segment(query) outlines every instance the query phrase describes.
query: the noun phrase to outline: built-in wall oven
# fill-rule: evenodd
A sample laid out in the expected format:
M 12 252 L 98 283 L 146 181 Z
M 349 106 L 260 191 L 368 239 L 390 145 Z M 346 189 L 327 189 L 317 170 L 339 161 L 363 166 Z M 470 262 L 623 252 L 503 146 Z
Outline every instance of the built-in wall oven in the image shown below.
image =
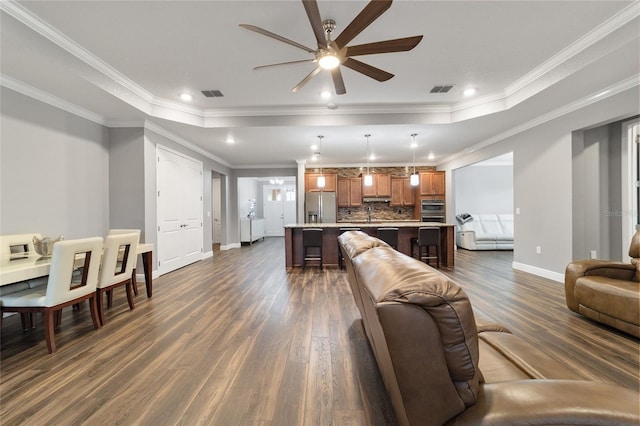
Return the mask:
M 427 200 L 421 200 L 421 222 L 435 222 L 444 223 L 446 218 L 445 213 L 445 200 L 441 199 L 431 199 Z

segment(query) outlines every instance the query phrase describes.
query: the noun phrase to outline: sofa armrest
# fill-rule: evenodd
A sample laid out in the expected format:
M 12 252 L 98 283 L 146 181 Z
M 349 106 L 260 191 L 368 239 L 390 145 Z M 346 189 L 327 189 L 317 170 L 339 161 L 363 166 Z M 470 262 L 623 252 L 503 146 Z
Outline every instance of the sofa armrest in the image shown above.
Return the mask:
M 631 281 L 636 273 L 636 267 L 630 263 L 616 262 L 601 260 L 584 260 L 572 262 L 568 265 L 565 271 L 565 295 L 568 308 L 578 313 L 578 302 L 576 301 L 574 291 L 576 280 L 583 276 L 592 275 L 605 277 L 615 279 Z
M 523 380 L 483 385 L 477 403 L 449 421 L 446 425 L 567 425 L 571 424 L 588 425 L 638 425 L 640 421 L 638 393 L 616 385 L 593 382 L 566 380 Z

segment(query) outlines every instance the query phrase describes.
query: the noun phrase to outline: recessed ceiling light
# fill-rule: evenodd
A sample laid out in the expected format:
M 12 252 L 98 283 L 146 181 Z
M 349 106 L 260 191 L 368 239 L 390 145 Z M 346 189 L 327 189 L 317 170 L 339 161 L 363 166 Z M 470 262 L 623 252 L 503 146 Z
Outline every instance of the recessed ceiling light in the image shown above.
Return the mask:
M 476 94 L 476 89 L 474 88 L 468 88 L 464 90 L 463 94 L 466 96 L 472 96 Z
M 235 141 L 232 137 L 228 137 L 226 140 L 226 143 L 231 144 L 235 143 Z
M 410 145 L 410 148 L 417 148 L 418 145 L 416 141 L 415 143 L 415 140 L 413 140 Z
M 184 92 L 183 91 L 180 95 L 180 99 L 183 101 L 188 102 L 192 101 L 193 97 L 190 93 Z
M 431 153 L 428 155 L 428 159 L 430 160 L 433 160 L 435 157 L 433 153 Z
M 371 153 L 369 157 L 369 159 L 373 161 L 374 159 L 375 161 L 376 157 L 374 153 Z
M 321 97 L 327 99 L 325 98 L 330 98 L 331 96 L 331 92 L 329 91 L 324 91 L 321 93 Z
M 316 151 L 318 148 L 318 146 L 314 144 L 315 145 L 311 145 L 311 150 Z

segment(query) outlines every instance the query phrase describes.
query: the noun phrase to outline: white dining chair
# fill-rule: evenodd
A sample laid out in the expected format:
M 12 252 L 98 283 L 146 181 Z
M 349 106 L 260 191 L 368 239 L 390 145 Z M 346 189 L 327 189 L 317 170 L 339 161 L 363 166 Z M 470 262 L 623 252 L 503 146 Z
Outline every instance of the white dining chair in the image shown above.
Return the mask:
M 108 235 L 115 235 L 132 233 L 136 233 L 140 238 L 141 233 L 141 229 L 111 229 L 108 231 Z M 136 253 L 133 261 L 132 278 L 131 276 L 132 281 L 132 285 L 134 293 L 137 297 L 138 293 L 138 289 L 137 285 L 136 272 L 138 255 Z
M 108 301 L 107 307 L 112 307 L 113 291 L 116 287 L 125 286 L 127 298 L 130 309 L 134 309 L 134 305 L 132 287 L 132 271 L 137 255 L 136 250 L 139 239 L 139 233 L 130 233 L 126 234 L 116 234 L 108 235 L 105 239 L 99 278 L 96 290 L 98 311 L 101 325 L 105 325 L 105 312 L 103 298 L 106 292 Z
M 43 313 L 45 338 L 49 353 L 54 353 L 56 349 L 54 334 L 55 327 L 59 324 L 61 311 L 65 307 L 76 304 L 85 300 L 89 300 L 92 320 L 96 329 L 100 327 L 96 299 L 96 288 L 99 270 L 103 239 L 99 237 L 71 240 L 58 242 L 54 245 L 49 276 L 47 286 L 28 289 L 0 297 L 0 311 L 5 312 L 32 313 Z M 82 274 L 73 274 L 78 269 L 82 269 Z

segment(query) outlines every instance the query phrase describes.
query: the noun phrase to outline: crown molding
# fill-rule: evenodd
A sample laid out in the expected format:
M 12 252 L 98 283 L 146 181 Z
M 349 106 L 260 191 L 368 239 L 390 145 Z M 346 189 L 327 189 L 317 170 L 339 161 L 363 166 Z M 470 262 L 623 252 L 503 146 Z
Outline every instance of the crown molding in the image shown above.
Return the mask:
M 207 151 L 195 145 L 183 138 L 175 134 L 155 123 L 149 120 L 145 120 L 144 124 L 144 128 L 153 132 L 183 146 L 208 158 L 230 168 L 236 168 L 226 161 Z
M 17 20 L 93 68 L 124 90 L 118 97 L 125 102 L 152 116 L 207 128 L 224 125 L 220 118 L 240 117 L 331 116 L 392 114 L 412 114 L 423 115 L 423 122 L 447 124 L 505 110 L 544 89 L 554 82 L 540 82 L 541 78 L 578 55 L 597 42 L 605 38 L 624 25 L 640 16 L 640 3 L 634 2 L 604 22 L 557 54 L 514 82 L 501 91 L 479 98 L 450 105 L 428 105 L 422 104 L 338 106 L 334 110 L 324 106 L 294 106 L 270 108 L 252 108 L 204 109 L 155 96 L 34 14 L 14 0 L 2 0 L 0 4 L 0 9 Z
M 505 88 L 504 93 L 508 97 L 525 88 L 541 77 L 582 52 L 597 42 L 605 38 L 621 27 L 640 15 L 640 3 L 634 2 L 607 20 L 596 27 L 588 33 L 568 46 L 564 49 L 523 76 Z
M 626 79 L 590 94 L 578 100 L 568 104 L 514 127 L 465 149 L 442 160 L 439 164 L 444 164 L 469 154 L 523 132 L 583 108 L 607 98 L 613 96 L 640 85 L 640 73 Z
M 0 85 L 24 95 L 65 111 L 69 113 L 88 120 L 103 126 L 107 126 L 107 120 L 100 115 L 78 106 L 67 101 L 8 76 L 0 73 Z

